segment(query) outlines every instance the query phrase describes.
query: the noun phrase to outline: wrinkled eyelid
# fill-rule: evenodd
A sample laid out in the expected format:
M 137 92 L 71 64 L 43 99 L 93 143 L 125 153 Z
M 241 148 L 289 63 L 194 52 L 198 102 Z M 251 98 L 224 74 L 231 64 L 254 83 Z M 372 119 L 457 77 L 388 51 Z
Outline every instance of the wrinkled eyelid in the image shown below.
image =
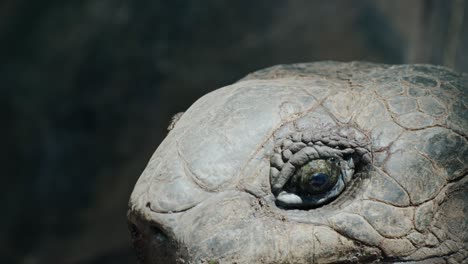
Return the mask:
M 300 137 L 287 136 L 285 139 L 279 139 L 276 143 L 275 152 L 272 156 L 270 162 L 270 176 L 271 190 L 275 197 L 276 204 L 285 209 L 313 209 L 331 202 L 343 192 L 356 176 L 362 174 L 355 174 L 356 170 L 361 170 L 366 164 L 370 163 L 369 156 L 371 152 L 368 148 L 370 144 L 369 138 L 365 137 L 363 133 L 351 127 L 339 127 L 331 129 L 325 133 L 314 133 L 315 138 L 307 135 L 307 131 L 302 133 Z M 327 191 L 314 193 L 303 192 L 302 188 L 297 180 L 297 172 L 307 164 L 315 160 L 320 160 L 320 170 L 328 171 L 328 174 L 338 173 L 338 179 L 333 187 Z M 336 137 L 341 139 L 339 146 L 329 145 L 329 137 Z M 355 135 L 363 135 L 362 137 L 350 136 L 349 131 L 356 131 Z M 289 142 L 287 145 L 283 142 Z M 339 172 L 335 171 L 337 168 Z

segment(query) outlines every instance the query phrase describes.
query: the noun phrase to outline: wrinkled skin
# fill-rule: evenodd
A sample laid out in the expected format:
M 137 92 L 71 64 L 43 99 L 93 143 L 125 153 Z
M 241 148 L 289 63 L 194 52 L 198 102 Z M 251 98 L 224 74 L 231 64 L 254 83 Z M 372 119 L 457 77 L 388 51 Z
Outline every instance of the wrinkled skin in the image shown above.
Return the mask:
M 467 77 L 443 67 L 424 65 L 402 65 L 394 66 L 355 62 L 351 63 L 321 62 L 271 67 L 254 73 L 234 84 L 214 91 L 199 99 L 183 114 L 152 157 L 136 185 L 130 200 L 129 225 L 140 263 L 396 263 L 400 262 L 423 263 L 468 263 L 468 244 L 467 109 Z M 365 148 L 365 165 L 356 164 L 354 176 L 338 196 L 325 204 L 297 209 L 278 206 L 278 191 L 272 191 L 272 182 L 278 182 L 272 165 L 274 153 L 281 151 L 281 144 L 299 131 L 332 138 L 340 128 L 354 129 L 363 143 L 354 144 L 351 149 Z

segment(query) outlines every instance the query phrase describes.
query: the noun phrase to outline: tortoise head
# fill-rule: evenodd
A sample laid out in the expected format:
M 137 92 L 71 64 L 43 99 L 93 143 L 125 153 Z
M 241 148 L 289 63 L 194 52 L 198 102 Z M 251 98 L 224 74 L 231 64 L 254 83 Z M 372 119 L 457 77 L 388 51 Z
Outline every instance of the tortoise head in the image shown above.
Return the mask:
M 445 68 L 426 65 L 407 65 L 393 66 L 363 63 L 323 62 L 272 67 L 252 74 L 234 84 L 207 94 L 192 105 L 181 117 L 156 151 L 136 184 L 130 199 L 128 216 L 130 229 L 140 263 L 284 263 L 413 262 L 442 261 L 460 263 L 468 258 L 468 183 L 466 159 L 468 153 L 466 97 L 468 79 Z

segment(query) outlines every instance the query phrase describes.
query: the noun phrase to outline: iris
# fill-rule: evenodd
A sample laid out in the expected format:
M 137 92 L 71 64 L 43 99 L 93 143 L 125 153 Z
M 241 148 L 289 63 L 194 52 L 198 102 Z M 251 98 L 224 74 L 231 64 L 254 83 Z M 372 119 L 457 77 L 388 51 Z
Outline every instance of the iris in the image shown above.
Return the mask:
M 295 176 L 296 180 L 296 184 L 299 189 L 304 193 L 308 195 L 315 195 L 323 193 L 328 191 L 333 188 L 337 181 L 341 173 L 339 163 L 334 159 L 316 159 L 318 160 L 313 160 L 303 166 L 297 171 Z

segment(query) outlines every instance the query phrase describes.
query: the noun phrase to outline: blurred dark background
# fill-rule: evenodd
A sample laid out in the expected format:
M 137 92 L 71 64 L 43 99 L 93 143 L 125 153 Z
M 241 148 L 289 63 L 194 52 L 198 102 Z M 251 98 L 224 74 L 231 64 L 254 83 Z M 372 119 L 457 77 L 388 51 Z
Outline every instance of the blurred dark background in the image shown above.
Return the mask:
M 134 185 L 150 156 L 166 134 L 166 128 L 172 115 L 187 108 L 199 97 L 208 92 L 231 83 L 252 71 L 276 64 L 323 60 L 364 60 L 387 63 L 429 63 L 449 66 L 463 72 L 468 72 L 468 3 L 464 0 L 362 0 L 356 1 L 334 0 L 320 1 L 244 0 L 228 1 L 96 0 L 62 1 L 2 0 L 0 4 L 0 58 L 1 172 L 0 263 L 135 263 L 126 224 L 127 201 Z

